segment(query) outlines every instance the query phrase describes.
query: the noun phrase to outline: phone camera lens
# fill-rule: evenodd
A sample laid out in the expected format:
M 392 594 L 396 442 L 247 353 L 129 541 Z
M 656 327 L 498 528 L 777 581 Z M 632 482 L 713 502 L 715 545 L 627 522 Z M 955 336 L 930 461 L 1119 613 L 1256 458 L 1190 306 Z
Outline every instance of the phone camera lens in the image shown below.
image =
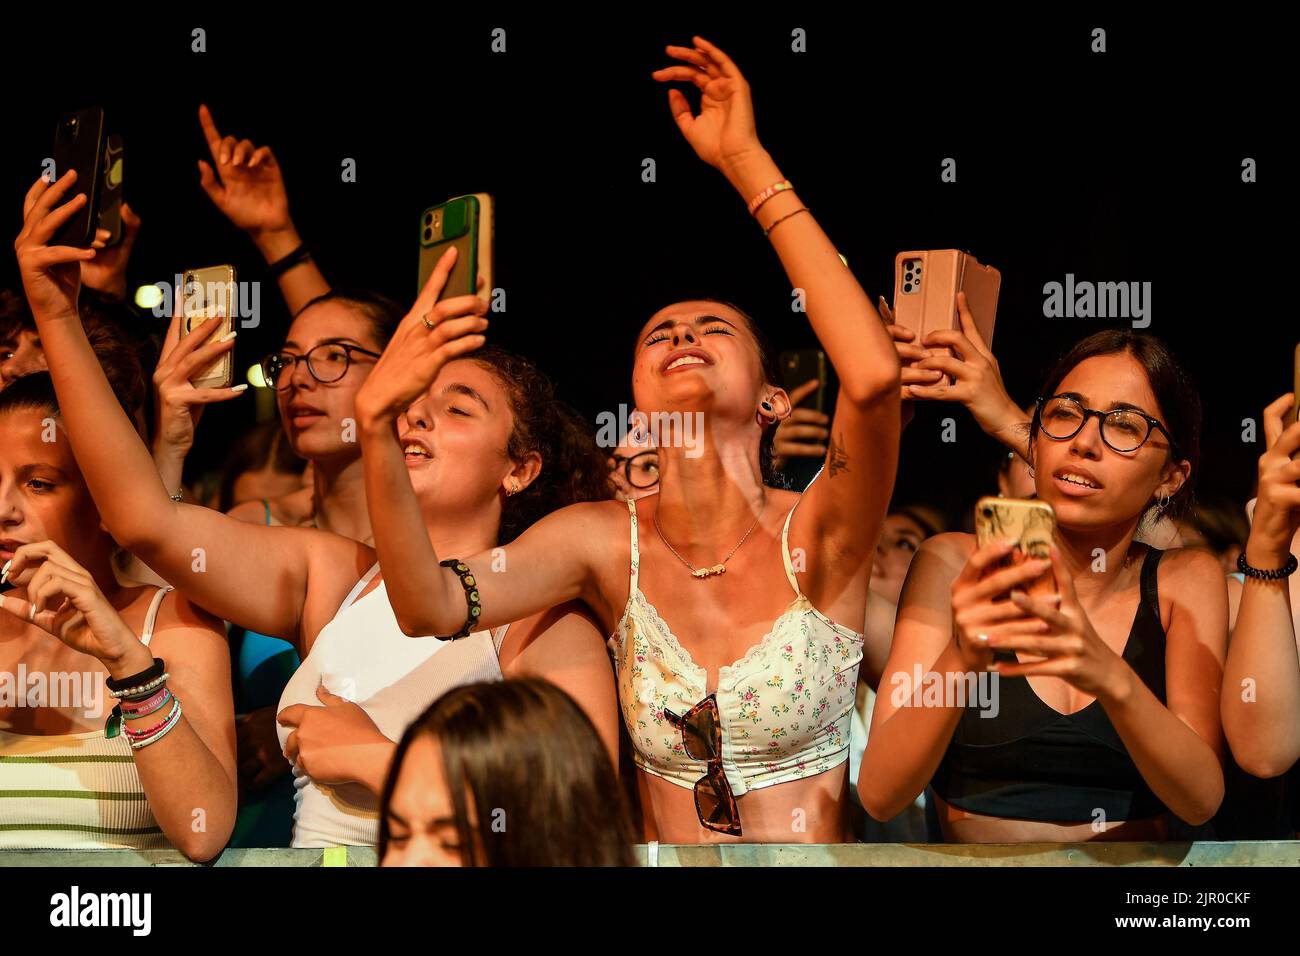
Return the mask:
M 909 283 L 905 283 L 903 292 L 907 293 L 912 291 L 912 285 Z
M 921 271 L 921 267 L 918 263 L 914 268 L 915 274 L 919 275 Z
M 431 239 L 432 235 L 432 231 L 429 227 L 424 230 L 424 238 L 427 242 Z
M 987 518 L 992 517 L 993 513 L 993 509 L 987 506 L 982 509 L 983 516 Z
M 433 220 L 433 213 L 428 213 L 424 218 L 424 222 L 426 226 L 432 225 Z

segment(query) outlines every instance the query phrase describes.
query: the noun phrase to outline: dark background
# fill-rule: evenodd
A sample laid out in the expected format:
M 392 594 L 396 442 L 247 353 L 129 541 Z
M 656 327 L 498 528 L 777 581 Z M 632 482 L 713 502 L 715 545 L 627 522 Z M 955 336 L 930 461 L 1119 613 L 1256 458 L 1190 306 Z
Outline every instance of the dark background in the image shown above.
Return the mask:
M 5 227 L 17 235 L 24 189 L 38 176 L 60 113 L 98 102 L 126 143 L 126 198 L 144 220 L 132 263 L 130 286 L 164 280 L 185 268 L 232 261 L 243 280 L 262 278 L 262 262 L 250 242 L 215 210 L 199 187 L 196 160 L 208 157 L 196 116 L 199 102 L 210 105 L 222 132 L 273 146 L 284 170 L 295 221 L 330 283 L 371 287 L 410 302 L 416 292 L 418 215 L 428 205 L 466 192 L 489 191 L 497 198 L 497 279 L 509 306 L 491 325 L 496 342 L 535 357 L 588 418 L 630 400 L 630 358 L 637 329 L 655 310 L 675 300 L 704 294 L 735 301 L 757 316 L 781 349 L 815 344 L 776 257 L 723 177 L 696 158 L 670 118 L 664 88 L 648 74 L 669 61 L 661 48 L 702 33 L 733 56 L 752 84 L 760 137 L 872 295 L 892 296 L 892 258 L 901 249 L 962 247 L 1003 272 L 995 348 L 1013 398 L 1030 402 L 1045 366 L 1072 342 L 1114 321 L 1043 318 L 1043 284 L 1052 280 L 1152 282 L 1152 332 L 1166 340 L 1191 368 L 1205 406 L 1201 489 L 1245 501 L 1262 445 L 1242 442 L 1242 422 L 1292 385 L 1291 246 L 1263 238 L 1291 216 L 1277 137 L 1295 107 L 1279 81 L 1287 32 L 1262 16 L 1134 20 L 1111 13 L 947 13 L 931 6 L 852 16 L 803 4 L 781 12 L 690 15 L 656 6 L 595 14 L 553 6 L 527 16 L 484 5 L 478 17 L 402 8 L 363 19 L 321 7 L 297 16 L 210 10 L 127 23 L 51 7 L 30 23 L 6 14 L 1 165 Z M 996 448 L 959 407 L 928 405 L 905 432 L 897 499 L 933 501 L 957 514 L 991 487 Z M 254 402 L 248 397 L 207 410 L 191 465 L 219 466 L 230 437 L 253 419 Z M 262 327 L 239 334 L 237 376 L 280 342 L 289 317 L 272 282 L 262 289 Z M 1092 27 L 1106 27 L 1108 53 L 1090 53 Z M 1260 182 L 1242 184 L 1241 160 L 1256 158 Z M 957 183 L 940 183 L 942 158 L 957 159 Z M 790 52 L 792 28 L 806 29 L 808 53 Z M 491 29 L 507 30 L 507 53 L 490 52 Z M 957 442 L 940 441 L 941 418 L 957 419 Z M 207 30 L 207 53 L 189 51 L 194 26 Z M 3 256 L 0 285 L 17 285 L 15 263 Z M 340 181 L 344 157 L 357 160 L 357 182 Z M 655 158 L 657 182 L 641 182 L 641 161 Z

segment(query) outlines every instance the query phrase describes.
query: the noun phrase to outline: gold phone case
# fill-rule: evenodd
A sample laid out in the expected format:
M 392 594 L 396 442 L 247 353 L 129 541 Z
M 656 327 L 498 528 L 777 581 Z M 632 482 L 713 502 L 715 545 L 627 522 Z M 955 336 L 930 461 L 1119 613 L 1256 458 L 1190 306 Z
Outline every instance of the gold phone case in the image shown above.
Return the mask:
M 1049 558 L 1055 526 L 1054 511 L 1049 504 L 1036 500 L 984 496 L 976 503 L 975 522 L 977 544 L 981 548 L 996 541 L 1014 542 L 1022 558 L 1009 557 L 1002 566 L 1024 560 Z M 1050 570 L 1029 584 L 1025 590 L 1031 594 L 1055 593 L 1055 578 Z
M 208 342 L 216 341 L 232 330 L 235 304 L 235 270 L 230 264 L 189 270 L 182 275 L 182 313 L 181 335 L 187 335 L 211 316 L 222 316 Z M 197 388 L 228 387 L 233 384 L 233 353 L 228 351 L 190 382 Z

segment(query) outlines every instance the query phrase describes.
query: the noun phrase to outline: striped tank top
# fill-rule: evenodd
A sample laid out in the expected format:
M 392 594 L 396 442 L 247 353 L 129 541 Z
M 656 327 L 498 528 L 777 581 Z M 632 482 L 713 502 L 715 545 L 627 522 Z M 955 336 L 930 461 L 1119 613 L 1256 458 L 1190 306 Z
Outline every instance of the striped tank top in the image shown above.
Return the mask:
M 109 740 L 103 730 L 61 735 L 22 735 L 0 729 L 0 849 L 165 849 L 171 846 L 151 813 L 128 739 L 123 733 Z M 148 609 L 141 640 L 148 647 L 161 599 L 172 587 L 159 588 Z

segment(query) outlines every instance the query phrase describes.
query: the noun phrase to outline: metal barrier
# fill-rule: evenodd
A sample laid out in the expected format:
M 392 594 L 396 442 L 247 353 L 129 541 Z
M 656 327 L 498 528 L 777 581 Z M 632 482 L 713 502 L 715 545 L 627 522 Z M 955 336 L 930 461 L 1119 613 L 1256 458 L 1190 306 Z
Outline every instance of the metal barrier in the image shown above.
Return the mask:
M 1300 841 L 1252 842 L 1024 844 L 818 844 L 640 845 L 635 848 L 639 864 L 667 867 L 750 866 L 774 867 L 883 867 L 982 866 L 1005 867 L 1074 866 L 1184 866 L 1188 867 L 1241 866 L 1300 866 Z M 130 867 L 197 866 L 175 850 L 0 850 L 0 867 Z M 341 847 L 326 849 L 228 849 L 206 867 L 269 867 L 374 866 L 377 861 L 374 847 Z

